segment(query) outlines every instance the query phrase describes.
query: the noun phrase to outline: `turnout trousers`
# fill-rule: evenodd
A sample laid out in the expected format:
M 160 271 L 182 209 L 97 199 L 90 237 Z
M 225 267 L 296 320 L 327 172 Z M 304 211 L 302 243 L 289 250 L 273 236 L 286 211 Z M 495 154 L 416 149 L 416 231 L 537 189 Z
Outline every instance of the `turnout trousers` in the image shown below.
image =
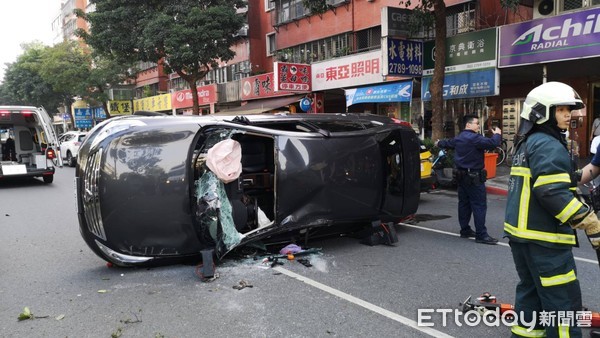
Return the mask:
M 511 330 L 513 337 L 582 337 L 582 331 L 577 325 L 576 313 L 582 310 L 582 302 L 580 286 L 576 276 L 576 268 L 574 258 L 570 247 L 563 249 L 553 249 L 533 243 L 520 243 L 509 241 L 517 272 L 520 280 L 516 288 L 515 311 L 519 319 L 518 325 L 513 326 Z M 533 330 L 527 331 L 532 326 Z

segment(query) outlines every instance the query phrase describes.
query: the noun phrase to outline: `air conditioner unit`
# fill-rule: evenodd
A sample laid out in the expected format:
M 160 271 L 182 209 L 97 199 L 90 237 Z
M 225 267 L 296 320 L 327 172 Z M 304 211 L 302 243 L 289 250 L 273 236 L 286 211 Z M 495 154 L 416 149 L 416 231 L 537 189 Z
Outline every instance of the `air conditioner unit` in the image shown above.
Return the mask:
M 240 37 L 247 37 L 248 35 L 248 29 L 249 27 L 246 23 L 243 27 L 236 32 L 235 36 Z
M 533 19 L 548 17 L 556 15 L 557 11 L 557 5 L 558 0 L 534 0 L 533 11 Z
M 333 6 L 341 4 L 348 2 L 348 0 L 326 0 L 326 4 L 332 6 Z

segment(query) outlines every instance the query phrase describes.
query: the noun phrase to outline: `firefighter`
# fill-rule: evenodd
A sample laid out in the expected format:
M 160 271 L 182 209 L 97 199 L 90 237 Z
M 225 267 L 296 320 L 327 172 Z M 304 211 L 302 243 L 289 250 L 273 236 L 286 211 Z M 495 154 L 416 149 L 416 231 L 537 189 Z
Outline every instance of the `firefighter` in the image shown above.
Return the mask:
M 581 229 L 585 231 L 596 250 L 600 245 L 600 222 L 591 208 L 576 197 L 575 190 L 578 179 L 575 174 L 574 168 L 563 132 L 568 128 L 572 110 L 583 109 L 583 102 L 571 86 L 558 82 L 548 82 L 533 89 L 527 96 L 523 106 L 517 144 L 508 185 L 508 195 L 504 226 L 505 234 L 508 238 L 516 269 L 520 280 L 516 288 L 515 308 L 520 323 L 511 328 L 513 336 L 534 337 L 581 337 L 581 329 L 575 325 L 575 314 L 582 309 L 581 289 L 577 277 L 572 247 L 577 245 L 577 238 L 574 229 Z M 540 314 L 543 310 L 555 318 L 549 322 L 540 321 Z M 536 325 L 533 331 L 528 331 L 524 323 L 531 323 L 534 317 Z M 571 320 L 564 318 L 566 313 L 572 314 Z

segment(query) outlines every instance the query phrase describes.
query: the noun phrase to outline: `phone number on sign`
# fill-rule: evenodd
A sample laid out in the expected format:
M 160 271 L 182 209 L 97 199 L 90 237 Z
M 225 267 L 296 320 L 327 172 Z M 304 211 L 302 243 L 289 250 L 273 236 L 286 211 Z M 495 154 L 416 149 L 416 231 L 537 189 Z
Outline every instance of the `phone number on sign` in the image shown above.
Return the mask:
M 423 70 L 422 65 L 418 65 L 410 64 L 410 65 L 395 63 L 390 63 L 388 69 L 388 73 L 391 75 L 397 74 L 400 75 L 421 75 Z

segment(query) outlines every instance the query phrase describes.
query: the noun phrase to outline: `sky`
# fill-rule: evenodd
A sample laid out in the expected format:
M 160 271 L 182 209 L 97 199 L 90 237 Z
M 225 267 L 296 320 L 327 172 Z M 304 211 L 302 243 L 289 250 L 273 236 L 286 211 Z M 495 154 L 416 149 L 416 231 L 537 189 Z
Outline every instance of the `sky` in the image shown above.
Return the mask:
M 53 44 L 53 34 L 51 25 L 53 20 L 58 16 L 61 6 L 61 0 L 0 0 L 0 83 L 4 79 L 5 63 L 10 63 L 15 62 L 18 56 L 22 54 L 21 44 L 31 42 L 35 40 L 40 41 L 48 46 Z

